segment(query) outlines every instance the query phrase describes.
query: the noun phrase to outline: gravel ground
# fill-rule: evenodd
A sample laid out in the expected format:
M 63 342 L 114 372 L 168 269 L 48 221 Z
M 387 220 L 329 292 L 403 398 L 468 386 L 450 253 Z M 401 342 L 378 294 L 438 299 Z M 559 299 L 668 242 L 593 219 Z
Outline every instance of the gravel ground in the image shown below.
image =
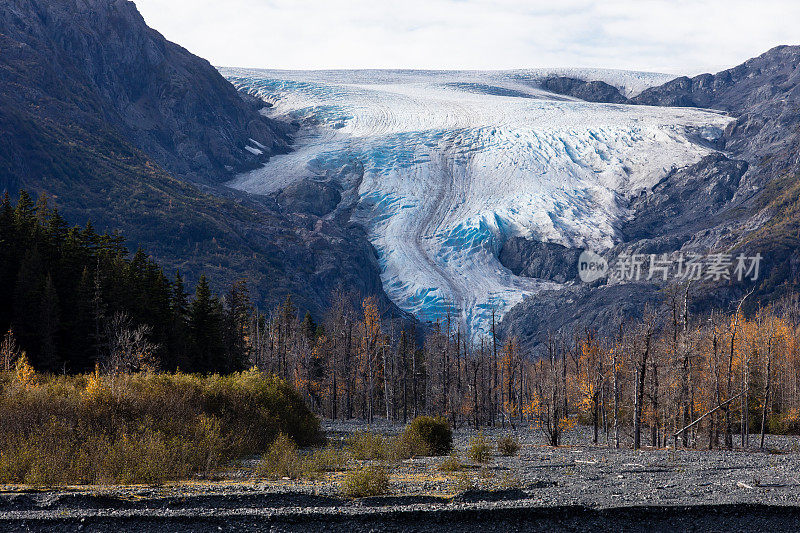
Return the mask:
M 443 458 L 419 458 L 391 466 L 391 496 L 349 501 L 338 495 L 340 474 L 331 474 L 320 480 L 266 482 L 252 478 L 252 460 L 212 481 L 190 482 L 152 487 L 79 487 L 37 491 L 28 487 L 0 487 L 0 531 L 209 531 L 232 530 L 296 531 L 547 531 L 556 530 L 673 531 L 676 527 L 688 531 L 800 531 L 800 456 L 797 437 L 770 437 L 767 452 L 711 451 L 648 449 L 638 451 L 584 445 L 589 436 L 585 430 L 574 432 L 560 449 L 544 446 L 541 434 L 531 429 L 514 433 L 523 445 L 517 457 L 495 457 L 485 466 L 467 464 L 462 472 L 444 473 L 436 468 Z M 364 424 L 336 422 L 324 424 L 332 441 L 345 438 Z M 475 432 L 461 429 L 454 434 L 454 446 L 461 458 Z M 373 430 L 389 434 L 399 432 L 397 425 L 373 425 Z M 498 429 L 483 431 L 490 441 L 510 432 Z

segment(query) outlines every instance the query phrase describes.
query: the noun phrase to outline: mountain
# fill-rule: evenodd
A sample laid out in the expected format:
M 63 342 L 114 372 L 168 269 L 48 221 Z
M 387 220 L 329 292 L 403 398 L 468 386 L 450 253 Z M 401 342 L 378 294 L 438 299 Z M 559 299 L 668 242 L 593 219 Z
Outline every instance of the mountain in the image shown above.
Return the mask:
M 634 98 L 634 102 L 649 105 L 684 105 L 720 110 L 734 115 L 737 119 L 724 134 L 720 146 L 737 158 L 759 163 L 751 170 L 759 177 L 758 186 L 781 174 L 796 173 L 800 165 L 797 125 L 800 121 L 797 111 L 800 104 L 800 46 L 779 46 L 734 68 L 714 74 L 705 74 L 691 78 L 678 78 L 662 86 L 648 89 Z
M 0 13 L 1 41 L 3 52 L 0 85 L 6 110 L 16 110 L 39 122 L 50 121 L 62 126 L 70 124 L 89 131 L 101 124 L 112 129 L 171 173 L 185 177 L 218 180 L 232 172 L 254 167 L 271 153 L 287 149 L 286 127 L 264 118 L 257 111 L 264 104 L 242 99 L 208 62 L 197 57 L 148 28 L 132 2 L 121 0 L 61 0 L 50 2 L 35 0 L 11 0 Z M 27 171 L 24 165 L 26 146 L 7 134 L 4 163 L 14 180 Z
M 193 282 L 204 271 L 223 285 L 247 276 L 256 302 L 262 307 L 277 304 L 291 291 L 298 306 L 320 317 L 329 306 L 331 294 L 337 289 L 381 296 L 387 308 L 392 308 L 381 289 L 376 256 L 360 227 L 319 218 L 320 211 L 283 208 L 304 195 L 303 190 L 288 191 L 280 201 L 242 194 L 219 184 L 241 171 L 256 168 L 274 154 L 287 152 L 294 126 L 263 117 L 264 102 L 238 92 L 214 67 L 148 28 L 132 2 L 121 0 L 6 0 L 0 10 L 0 188 L 14 192 L 23 188 L 49 199 L 71 223 L 82 223 L 90 219 L 98 229 L 124 230 L 130 248 L 144 247 L 167 267 L 178 268 Z
M 554 93 L 568 95 L 589 102 L 614 103 L 629 103 L 628 99 L 620 93 L 619 89 L 603 81 L 589 81 L 563 76 L 550 77 L 543 80 L 541 86 L 545 89 Z
M 726 113 L 734 119 L 720 130 L 708 127 L 697 131 L 698 142 L 705 143 L 716 151 L 694 164 L 673 170 L 653 186 L 630 199 L 631 215 L 621 227 L 621 239 L 605 254 L 610 260 L 626 253 L 659 254 L 671 252 L 763 256 L 758 280 L 750 284 L 710 279 L 692 284 L 689 303 L 693 312 L 704 312 L 714 308 L 728 309 L 747 292 L 754 291 L 745 308 L 749 310 L 795 290 L 800 280 L 800 120 L 800 46 L 779 46 L 734 68 L 715 74 L 705 74 L 692 78 L 682 77 L 645 90 L 629 99 L 630 104 L 703 108 Z M 519 336 L 528 347 L 540 344 L 556 323 L 567 329 L 586 327 L 609 331 L 625 315 L 639 315 L 646 306 L 657 306 L 666 296 L 665 283 L 646 282 L 588 287 L 580 284 L 540 294 L 526 300 L 506 316 L 501 327 L 505 334 Z M 515 249 L 537 249 L 539 242 L 515 243 Z M 548 325 L 541 321 L 543 316 L 554 317 Z
M 223 72 L 239 89 L 269 101 L 268 116 L 300 124 L 294 151 L 231 181 L 231 187 L 257 194 L 279 195 L 281 189 L 309 179 L 341 190 L 344 205 L 356 205 L 351 218 L 364 228 L 378 255 L 384 289 L 398 306 L 424 320 L 445 319 L 449 313 L 473 332 L 487 332 L 492 316 L 502 317 L 501 332 L 518 336 L 526 347 L 535 348 L 554 327 L 611 330 L 625 316 L 634 316 L 664 300 L 663 282 L 583 284 L 575 278 L 577 257 L 584 248 L 599 251 L 612 260 L 627 254 L 755 252 L 752 240 L 771 223 L 775 201 L 794 202 L 784 196 L 791 188 L 774 179 L 792 174 L 793 162 L 794 122 L 794 48 L 779 48 L 730 71 L 696 78 L 688 84 L 629 73 L 550 71 L 465 72 L 455 71 L 343 71 L 295 72 L 223 68 Z M 762 248 L 770 251 L 753 302 L 784 292 L 786 276 L 774 277 L 794 260 L 791 232 L 784 230 Z M 692 286 L 692 311 L 699 312 L 729 304 L 752 287 L 703 281 Z
M 116 0 L 10 0 L 0 14 L 0 189 L 24 188 L 51 199 L 70 222 L 92 221 L 101 229 L 123 229 L 132 248 L 142 245 L 168 268 L 180 268 L 192 282 L 203 270 L 224 284 L 246 275 L 259 306 L 272 306 L 292 292 L 300 309 L 325 314 L 334 291 L 379 295 L 386 311 L 435 321 L 450 315 L 477 335 L 495 318 L 502 318 L 501 330 L 534 348 L 554 326 L 604 328 L 663 299 L 664 283 L 576 282 L 575 257 L 588 248 L 613 260 L 628 254 L 728 252 L 765 255 L 762 276 L 755 286 L 754 306 L 793 289 L 799 276 L 800 186 L 798 182 L 798 47 L 779 47 L 721 74 L 675 79 L 648 73 L 577 69 L 499 71 L 283 71 L 222 69 L 222 73 L 147 27 L 131 2 Z M 706 281 L 692 286 L 692 306 L 696 312 L 730 304 L 753 286 Z

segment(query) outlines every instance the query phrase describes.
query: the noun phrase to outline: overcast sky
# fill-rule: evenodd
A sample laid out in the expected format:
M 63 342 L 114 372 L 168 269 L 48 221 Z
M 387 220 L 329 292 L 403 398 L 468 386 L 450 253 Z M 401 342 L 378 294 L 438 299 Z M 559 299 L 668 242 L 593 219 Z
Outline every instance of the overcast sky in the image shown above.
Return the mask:
M 216 65 L 288 69 L 359 68 L 501 69 L 540 67 L 599 67 L 692 74 L 729 68 L 776 45 L 800 43 L 800 3 L 795 0 L 612 0 L 553 0 L 549 1 L 487 0 L 134 0 L 149 26 Z

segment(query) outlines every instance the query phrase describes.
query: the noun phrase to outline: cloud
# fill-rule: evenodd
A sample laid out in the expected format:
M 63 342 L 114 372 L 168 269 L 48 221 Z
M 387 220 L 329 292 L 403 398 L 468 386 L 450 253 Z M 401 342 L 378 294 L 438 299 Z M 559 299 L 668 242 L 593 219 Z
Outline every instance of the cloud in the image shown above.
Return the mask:
M 496 69 L 538 67 L 603 67 L 691 74 L 728 68 L 779 44 L 800 44 L 800 3 L 790 0 L 741 1 L 737 0 L 563 0 L 559 3 L 515 0 L 406 0 L 402 3 L 377 0 L 152 0 L 134 0 L 148 23 L 167 37 L 217 65 L 296 69 L 307 68 L 397 68 Z

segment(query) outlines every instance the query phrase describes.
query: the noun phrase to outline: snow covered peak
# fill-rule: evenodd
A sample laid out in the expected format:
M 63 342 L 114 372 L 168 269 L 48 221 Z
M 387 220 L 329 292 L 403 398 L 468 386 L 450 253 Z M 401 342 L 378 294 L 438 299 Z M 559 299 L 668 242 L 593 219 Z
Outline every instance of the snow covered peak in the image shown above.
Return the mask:
M 688 140 L 686 127 L 724 127 L 730 118 L 700 110 L 588 103 L 543 91 L 537 81 L 553 74 L 599 80 L 623 88 L 628 95 L 662 80 L 658 76 L 612 71 L 566 71 L 450 72 L 410 71 L 319 71 L 305 72 L 226 69 L 222 72 L 237 86 L 274 104 L 267 112 L 271 117 L 296 120 L 303 124 L 292 153 L 275 157 L 264 167 L 237 177 L 229 185 L 255 193 L 271 193 L 303 178 L 338 180 L 343 189 L 354 189 L 354 219 L 365 227 L 380 259 L 384 289 L 398 305 L 423 319 L 436 320 L 451 310 L 473 331 L 485 330 L 493 308 L 499 317 L 524 297 L 553 283 L 514 276 L 496 258 L 506 238 L 524 236 L 566 245 L 604 249 L 618 241 L 617 225 L 628 215 L 625 198 L 658 182 L 669 170 L 696 162 L 709 150 Z

